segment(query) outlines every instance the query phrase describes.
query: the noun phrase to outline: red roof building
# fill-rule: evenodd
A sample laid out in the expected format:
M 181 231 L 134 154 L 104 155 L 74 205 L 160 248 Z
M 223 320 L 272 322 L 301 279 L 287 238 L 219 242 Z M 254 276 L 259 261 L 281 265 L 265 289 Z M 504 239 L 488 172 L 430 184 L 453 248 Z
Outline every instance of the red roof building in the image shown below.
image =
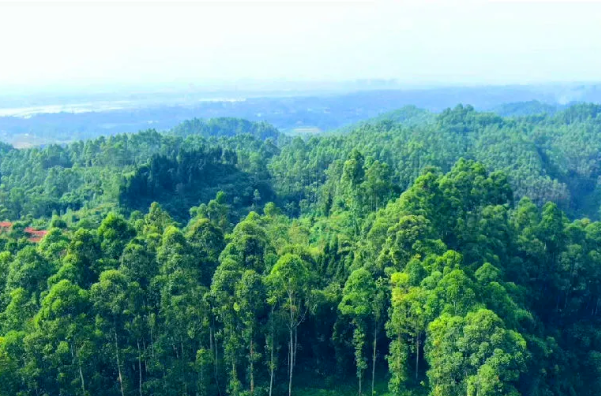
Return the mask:
M 27 239 L 31 242 L 37 243 L 41 241 L 41 239 L 49 232 L 45 230 L 38 230 L 31 227 L 26 227 L 24 231 L 31 236 Z
M 31 242 L 36 243 L 40 242 L 43 237 L 49 232 L 45 230 L 39 230 L 32 227 L 26 227 L 24 230 L 25 233 L 29 235 L 28 240 Z M 12 228 L 13 224 L 10 222 L 0 222 L 0 232 L 8 231 Z

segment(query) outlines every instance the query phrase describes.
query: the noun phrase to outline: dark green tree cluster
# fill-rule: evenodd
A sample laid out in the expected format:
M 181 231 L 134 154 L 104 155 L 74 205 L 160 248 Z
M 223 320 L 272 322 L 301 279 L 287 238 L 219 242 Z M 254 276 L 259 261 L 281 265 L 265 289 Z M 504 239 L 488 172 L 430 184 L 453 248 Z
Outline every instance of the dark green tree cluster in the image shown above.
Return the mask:
M 0 217 L 14 220 L 25 217 L 38 218 L 83 209 L 109 208 L 119 204 L 128 211 L 147 207 L 152 201 L 160 201 L 177 218 L 187 218 L 189 208 L 201 201 L 206 203 L 218 190 L 224 190 L 238 209 L 253 201 L 255 189 L 264 195 L 264 202 L 270 199 L 269 175 L 266 167 L 269 159 L 279 151 L 272 138 L 278 135 L 262 124 L 216 120 L 206 124 L 212 126 L 213 133 L 193 130 L 189 133 L 177 132 L 163 134 L 150 130 L 135 134 L 119 135 L 78 142 L 65 146 L 57 145 L 23 150 L 7 149 L 0 151 Z M 228 135 L 218 132 L 231 124 L 238 126 Z M 253 134 L 265 137 L 265 141 L 254 138 Z
M 178 136 L 200 135 L 206 137 L 232 137 L 242 134 L 249 134 L 260 140 L 265 140 L 270 139 L 277 140 L 281 135 L 278 130 L 271 125 L 265 122 L 252 122 L 238 118 L 215 118 L 207 120 L 194 118 L 183 122 L 172 129 L 172 133 Z
M 243 172 L 237 165 L 238 157 L 235 151 L 224 150 L 220 147 L 209 148 L 191 151 L 181 150 L 175 158 L 163 156 L 152 156 L 149 164 L 138 167 L 132 174 L 125 176 L 119 191 L 119 204 L 124 208 L 144 210 L 153 202 L 161 202 L 168 211 L 177 215 L 187 214 L 189 208 L 200 202 L 208 202 L 218 191 L 222 191 L 228 195 L 236 198 L 235 203 L 237 207 L 248 207 L 274 198 L 269 183 L 265 180 L 266 176 L 260 165 L 255 172 Z

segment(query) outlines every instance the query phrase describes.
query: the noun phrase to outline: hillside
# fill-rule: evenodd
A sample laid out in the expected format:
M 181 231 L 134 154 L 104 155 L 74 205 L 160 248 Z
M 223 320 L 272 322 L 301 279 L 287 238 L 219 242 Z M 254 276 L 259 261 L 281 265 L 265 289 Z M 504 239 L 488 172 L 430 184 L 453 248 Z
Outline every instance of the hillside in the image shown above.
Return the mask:
M 8 221 L 0 234 L 0 395 L 65 395 L 248 396 L 377 394 L 395 396 L 600 395 L 601 341 L 599 306 L 601 299 L 601 222 L 597 221 L 600 203 L 601 105 L 579 104 L 557 111 L 505 117 L 461 105 L 435 114 L 411 106 L 356 125 L 343 133 L 291 138 L 268 124 L 231 118 L 191 119 L 162 134 L 154 130 L 21 150 L 0 146 L 0 211 Z
M 229 118 L 185 121 L 166 134 L 150 130 L 135 134 L 119 135 L 80 142 L 65 146 L 53 145 L 40 149 L 14 150 L 4 145 L 0 160 L 2 207 L 8 220 L 24 216 L 43 217 L 104 203 L 143 210 L 154 200 L 161 202 L 178 219 L 187 219 L 189 207 L 208 201 L 218 190 L 224 190 L 235 207 L 251 207 L 255 189 L 265 202 L 273 200 L 291 215 L 313 211 L 327 199 L 332 172 L 340 172 L 342 163 L 356 147 L 364 156 L 387 166 L 391 182 L 401 191 L 407 188 L 426 167 L 434 166 L 446 172 L 461 158 L 479 161 L 492 171 L 503 171 L 507 176 L 518 200 L 527 196 L 539 205 L 552 200 L 571 216 L 598 217 L 601 198 L 598 184 L 601 143 L 598 105 L 579 104 L 554 113 L 504 118 L 491 113 L 476 112 L 471 106 L 460 106 L 435 114 L 412 107 L 406 107 L 357 124 L 332 135 L 316 135 L 306 139 L 286 137 L 268 124 Z M 144 192 L 132 190 L 132 178 L 141 178 L 144 173 L 156 183 L 164 183 L 163 187 L 144 187 Z M 158 174 L 150 175 L 150 171 L 168 173 L 169 182 Z M 227 173 L 228 178 L 214 177 L 220 172 L 213 164 Z M 201 179 L 205 188 L 197 187 Z M 182 194 L 173 194 L 178 187 Z

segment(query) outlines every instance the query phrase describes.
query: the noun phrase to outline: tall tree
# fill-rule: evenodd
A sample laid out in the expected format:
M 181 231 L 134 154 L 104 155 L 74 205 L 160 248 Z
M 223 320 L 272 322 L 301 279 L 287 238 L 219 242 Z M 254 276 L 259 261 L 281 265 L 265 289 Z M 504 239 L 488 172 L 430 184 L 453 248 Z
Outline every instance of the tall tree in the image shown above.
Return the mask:
M 269 303 L 275 306 L 286 313 L 289 336 L 288 347 L 288 358 L 289 373 L 288 395 L 292 396 L 292 387 L 294 370 L 296 363 L 298 344 L 298 327 L 304 320 L 307 313 L 311 276 L 304 262 L 299 256 L 290 253 L 281 257 L 273 267 L 270 273 L 267 277 L 267 281 L 269 286 Z
M 343 296 L 339 308 L 342 314 L 348 316 L 353 324 L 353 342 L 355 350 L 355 359 L 358 383 L 358 395 L 362 394 L 363 373 L 367 366 L 367 361 L 364 350 L 367 334 L 369 330 L 369 323 L 374 311 L 374 304 L 373 300 L 376 294 L 376 284 L 370 272 L 364 269 L 359 269 L 352 272 L 345 285 L 343 292 Z M 371 326 L 375 326 L 374 322 Z

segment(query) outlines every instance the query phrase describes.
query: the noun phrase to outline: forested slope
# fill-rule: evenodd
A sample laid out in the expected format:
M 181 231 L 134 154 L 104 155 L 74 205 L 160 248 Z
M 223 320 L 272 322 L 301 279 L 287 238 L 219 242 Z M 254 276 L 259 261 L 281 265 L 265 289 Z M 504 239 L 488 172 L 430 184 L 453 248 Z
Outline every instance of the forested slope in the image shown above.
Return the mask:
M 585 215 L 597 219 L 600 201 L 598 181 L 600 175 L 601 143 L 601 106 L 582 103 L 552 115 L 541 114 L 532 116 L 504 118 L 491 113 L 476 112 L 471 106 L 458 106 L 434 116 L 409 107 L 390 114 L 390 120 L 382 117 L 362 123 L 348 133 L 327 138 L 319 137 L 303 141 L 298 139 L 282 148 L 282 153 L 271 160 L 270 166 L 278 194 L 294 201 L 305 199 L 311 204 L 331 173 L 334 180 L 340 177 L 341 166 L 353 149 L 358 149 L 369 162 L 377 161 L 387 166 L 388 176 L 393 184 L 403 189 L 410 185 L 426 166 L 435 166 L 447 172 L 459 158 L 478 160 L 491 170 L 501 170 L 508 176 L 517 198 L 528 197 L 540 205 L 551 200 L 574 216 Z M 327 200 L 327 194 L 322 192 L 321 198 Z
M 598 395 L 601 391 L 601 338 L 599 312 L 601 293 L 601 223 L 580 216 L 597 217 L 601 107 L 581 104 L 550 115 L 504 118 L 461 106 L 407 125 L 401 119 L 368 121 L 347 134 L 290 139 L 266 125 L 228 119 L 187 122 L 166 135 L 151 131 L 40 149 L 16 150 L 3 146 L 0 161 L 3 216 L 14 221 L 12 229 L 0 235 L 0 395 L 205 395 L 370 394 L 451 396 L 526 395 Z M 24 224 L 45 227 L 49 231 L 40 243 L 31 243 L 23 232 Z
M 39 218 L 86 208 L 113 207 L 120 203 L 126 208 L 140 208 L 146 210 L 152 201 L 161 201 L 177 217 L 188 218 L 188 209 L 203 199 L 207 202 L 220 190 L 230 193 L 239 206 L 253 201 L 255 189 L 270 199 L 270 185 L 262 180 L 267 178 L 266 163 L 272 155 L 280 150 L 275 146 L 280 133 L 268 124 L 231 119 L 216 119 L 206 122 L 195 120 L 184 123 L 169 134 L 161 134 L 151 129 L 135 134 L 119 135 L 74 143 L 67 146 L 51 145 L 44 148 L 17 150 L 3 146 L 0 162 L 1 185 L 0 196 L 2 216 L 13 220 L 25 217 Z
M 187 219 L 189 206 L 208 201 L 219 190 L 227 190 L 229 200 L 239 208 L 249 208 L 259 195 L 262 202 L 274 201 L 291 215 L 314 212 L 332 199 L 330 191 L 339 178 L 343 163 L 354 149 L 358 149 L 366 159 L 368 167 L 378 161 L 371 174 L 381 173 L 399 191 L 406 189 L 426 166 L 435 166 L 446 172 L 461 158 L 482 162 L 489 170 L 501 170 L 507 175 L 518 199 L 527 196 L 540 205 L 548 201 L 555 202 L 572 217 L 583 216 L 597 219 L 601 200 L 599 188 L 601 139 L 600 106 L 590 104 L 574 105 L 558 113 L 506 118 L 489 113 L 479 113 L 469 106 L 459 106 L 437 115 L 413 108 L 405 108 L 360 124 L 345 134 L 320 135 L 307 139 L 285 137 L 268 124 L 232 119 L 190 120 L 164 135 L 152 130 L 79 142 L 67 146 L 51 145 L 41 149 L 15 150 L 5 145 L 0 152 L 0 203 L 5 217 L 12 219 L 28 216 L 36 218 L 102 204 L 113 205 L 120 203 L 126 208 L 144 209 L 154 200 L 160 201 L 177 219 Z M 227 173 L 227 177 L 217 177 L 220 171 Z M 206 188 L 197 187 L 201 181 Z

